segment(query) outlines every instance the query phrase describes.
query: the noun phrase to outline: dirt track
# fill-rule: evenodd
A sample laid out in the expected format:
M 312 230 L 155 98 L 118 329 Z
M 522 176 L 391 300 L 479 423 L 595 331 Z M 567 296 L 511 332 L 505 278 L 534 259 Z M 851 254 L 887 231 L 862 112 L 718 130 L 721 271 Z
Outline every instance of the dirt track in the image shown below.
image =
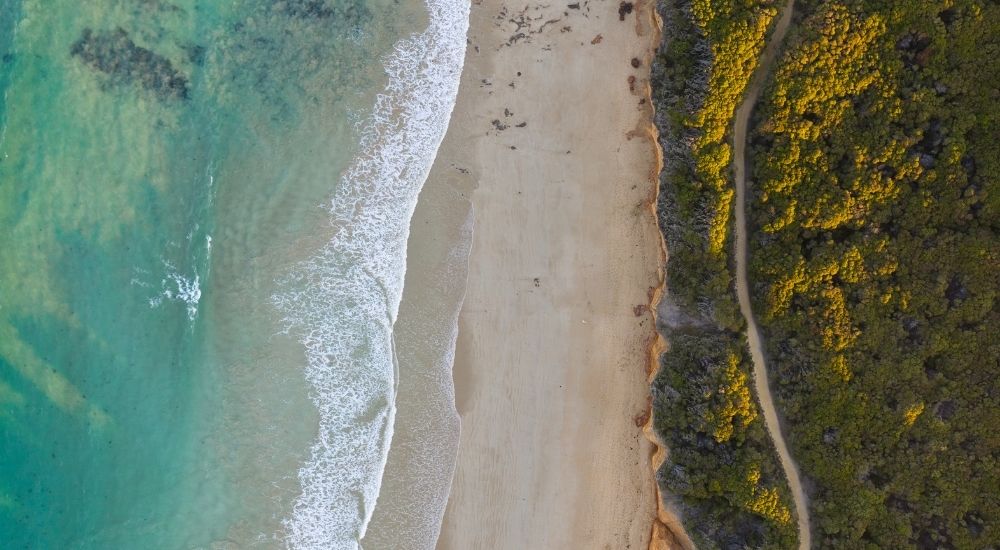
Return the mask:
M 811 534 L 807 500 L 800 481 L 797 467 L 789 452 L 782 433 L 771 395 L 759 329 L 752 310 L 747 281 L 748 243 L 746 215 L 747 185 L 746 143 L 748 122 L 789 27 L 795 0 L 790 0 L 783 9 L 776 27 L 759 61 L 756 73 L 750 84 L 746 97 L 736 112 L 734 126 L 733 168 L 736 186 L 736 283 L 740 309 L 747 322 L 747 335 L 754 367 L 755 389 L 763 411 L 766 425 L 776 448 L 793 496 L 798 522 L 800 549 L 805 550 L 811 546 Z

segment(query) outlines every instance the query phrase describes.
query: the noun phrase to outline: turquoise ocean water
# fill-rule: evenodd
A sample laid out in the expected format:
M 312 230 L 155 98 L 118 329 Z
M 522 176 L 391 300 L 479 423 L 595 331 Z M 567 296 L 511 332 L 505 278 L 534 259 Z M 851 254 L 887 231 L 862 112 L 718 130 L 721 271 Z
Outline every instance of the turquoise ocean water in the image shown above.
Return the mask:
M 396 375 L 391 335 L 402 286 L 409 217 L 451 113 L 463 56 L 468 6 L 436 0 L 242 0 L 223 2 L 188 0 L 0 0 L 0 549 L 354 548 L 371 515 L 392 432 Z

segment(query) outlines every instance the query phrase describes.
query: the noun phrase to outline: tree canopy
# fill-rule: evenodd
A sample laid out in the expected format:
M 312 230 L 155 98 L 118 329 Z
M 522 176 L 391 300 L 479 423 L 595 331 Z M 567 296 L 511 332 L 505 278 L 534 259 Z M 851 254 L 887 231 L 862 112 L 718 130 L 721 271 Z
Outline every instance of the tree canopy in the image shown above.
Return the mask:
M 832 548 L 988 548 L 1000 544 L 1000 344 L 995 336 L 1000 317 L 996 301 L 1000 282 L 1000 115 L 995 105 L 1000 96 L 1000 7 L 995 2 L 898 0 L 806 1 L 796 31 L 758 107 L 752 164 L 754 197 L 748 209 L 754 219 L 750 275 L 777 386 L 779 407 L 786 417 L 792 451 L 813 488 L 811 506 L 817 546 Z
M 653 386 L 655 427 L 669 448 L 668 459 L 659 473 L 660 483 L 682 513 L 686 527 L 699 548 L 792 548 L 798 539 L 788 489 L 752 389 L 752 369 L 730 270 L 734 189 L 730 172 L 731 156 L 730 129 L 736 108 L 743 97 L 777 11 L 771 1 L 681 0 L 662 3 L 659 8 L 667 29 L 654 68 L 654 99 L 665 160 L 660 187 L 658 210 L 669 253 L 667 272 L 668 300 L 677 313 L 675 322 L 664 330 L 670 345 Z

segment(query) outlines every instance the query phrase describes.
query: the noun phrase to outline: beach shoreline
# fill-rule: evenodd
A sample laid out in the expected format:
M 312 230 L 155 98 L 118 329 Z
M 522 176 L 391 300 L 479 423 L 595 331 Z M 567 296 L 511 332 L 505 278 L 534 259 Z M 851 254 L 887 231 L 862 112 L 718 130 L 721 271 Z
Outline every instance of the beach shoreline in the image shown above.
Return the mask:
M 654 295 L 662 283 L 663 250 L 654 208 L 660 166 L 649 92 L 649 70 L 660 36 L 652 3 L 572 2 L 557 6 L 485 0 L 473 3 L 465 68 L 450 125 L 425 190 L 452 174 L 463 181 L 475 218 L 464 305 L 460 315 L 454 365 L 455 404 L 461 420 L 461 444 L 438 548 L 649 548 L 657 513 L 648 383 L 658 335 L 653 321 Z M 410 251 L 431 233 L 415 222 L 411 227 Z

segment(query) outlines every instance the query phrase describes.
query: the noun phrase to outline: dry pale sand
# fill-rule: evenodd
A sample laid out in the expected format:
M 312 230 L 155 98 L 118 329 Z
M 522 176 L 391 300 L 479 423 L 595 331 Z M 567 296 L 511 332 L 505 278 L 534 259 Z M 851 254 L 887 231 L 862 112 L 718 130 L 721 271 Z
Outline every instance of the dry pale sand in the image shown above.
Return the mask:
M 639 4 L 620 21 L 617 0 L 525 3 L 484 0 L 473 5 L 467 60 L 457 106 L 434 171 L 455 170 L 473 182 L 474 236 L 454 367 L 461 434 L 458 462 L 438 549 L 647 549 L 656 509 L 649 444 L 640 427 L 646 416 L 648 346 L 655 333 L 648 307 L 652 288 L 659 284 L 660 240 L 649 205 L 655 194 L 656 154 L 647 99 L 648 69 L 657 36 L 651 6 Z

